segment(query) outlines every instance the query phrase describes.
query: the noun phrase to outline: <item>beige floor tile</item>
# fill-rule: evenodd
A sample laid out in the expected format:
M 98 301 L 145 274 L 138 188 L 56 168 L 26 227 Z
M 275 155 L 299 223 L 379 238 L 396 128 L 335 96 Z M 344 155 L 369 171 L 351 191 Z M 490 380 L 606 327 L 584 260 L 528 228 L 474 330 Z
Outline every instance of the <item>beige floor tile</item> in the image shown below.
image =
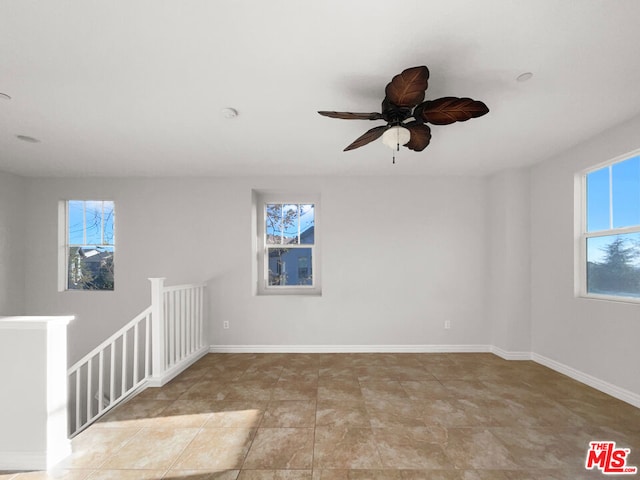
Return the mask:
M 436 380 L 424 380 L 418 381 L 408 380 L 399 381 L 402 387 L 411 399 L 424 401 L 424 400 L 453 398 L 450 391 L 444 387 L 442 383 Z
M 316 419 L 316 405 L 315 399 L 311 401 L 307 400 L 301 401 L 297 400 L 271 401 L 268 406 L 264 414 L 260 427 L 278 427 L 282 428 L 291 427 L 314 427 Z
M 159 400 L 148 398 L 136 397 L 119 406 L 108 413 L 97 422 L 94 426 L 109 428 L 141 428 L 154 426 L 154 420 L 160 416 L 164 410 L 174 401 L 170 400 Z
M 213 402 L 209 400 L 200 400 L 174 400 L 168 407 L 163 410 L 154 423 L 154 427 L 169 428 L 198 428 L 204 425 L 214 411 Z
M 393 380 L 387 381 L 360 381 L 360 385 L 363 397 L 368 400 L 384 399 L 389 400 L 408 400 L 409 398 L 408 394 L 402 386 L 399 381 Z
M 405 400 L 395 400 L 379 399 L 373 400 L 367 399 L 365 403 L 369 415 L 371 426 L 375 428 L 385 428 L 402 427 L 425 426 L 424 416 L 425 407 L 423 403 L 409 399 Z
M 362 401 L 364 398 L 359 384 L 357 380 L 330 379 L 320 378 L 318 383 L 317 400 L 348 401 Z
M 87 480 L 155 480 L 162 479 L 165 472 L 164 470 L 148 470 L 134 469 L 132 470 L 120 469 L 114 470 L 100 470 L 93 473 Z
M 326 400 L 324 401 L 318 401 L 316 411 L 316 426 L 349 426 L 367 428 L 371 426 L 369 416 L 364 402 L 352 401 L 338 401 Z
M 93 472 L 91 469 L 55 469 L 57 470 L 24 472 L 12 477 L 16 480 L 85 480 L 90 477 Z M 0 475 L 0 479 L 3 479 L 2 475 Z
M 552 400 L 542 399 L 523 399 L 517 400 L 507 398 L 500 400 L 479 400 L 475 402 L 482 407 L 490 417 L 494 418 L 499 426 L 558 427 L 581 427 L 586 426 L 585 420 L 557 402 Z
M 142 469 L 167 470 L 197 434 L 199 430 L 195 428 L 177 428 L 175 429 L 143 429 L 127 443 L 126 447 L 121 449 L 112 456 L 102 465 L 100 469 Z
M 242 470 L 237 480 L 312 480 L 312 470 Z
M 485 472 L 446 470 L 427 470 L 414 469 L 410 470 L 404 470 L 400 471 L 400 476 L 401 480 L 508 480 L 507 477 L 502 476 L 502 473 L 496 471 L 485 474 Z
M 203 428 L 186 448 L 172 466 L 170 470 L 205 470 L 210 469 L 214 470 L 235 469 L 240 468 L 248 451 L 255 433 L 255 429 L 245 428 Z
M 191 378 L 183 378 L 182 375 L 161 387 L 149 387 L 139 394 L 139 398 L 162 400 L 175 400 L 181 396 L 187 390 L 197 383 L 199 377 Z
M 243 465 L 242 469 L 308 469 L 312 467 L 314 433 L 313 428 L 259 428 L 254 439 Z
M 277 382 L 281 375 L 284 366 L 265 366 L 249 367 L 242 375 L 235 380 L 239 383 L 254 382 L 258 382 L 261 384 L 265 384 L 272 385 Z
M 316 366 L 303 366 L 297 367 L 294 365 L 284 366 L 280 376 L 279 380 L 283 380 L 310 383 L 314 382 L 317 383 L 319 376 L 319 368 Z
M 488 387 L 485 383 L 478 381 L 452 380 L 448 380 L 442 380 L 442 384 L 450 393 L 452 398 L 461 399 L 466 399 L 464 398 L 475 399 L 479 398 L 488 399 L 499 398 L 498 393 Z
M 272 400 L 314 400 L 317 396 L 317 379 L 305 380 L 294 379 L 290 380 L 281 378 L 274 386 L 272 394 Z
M 16 471 L 0 471 L 0 480 L 12 480 L 21 472 Z
M 60 468 L 85 468 L 89 469 L 93 468 L 97 468 L 112 455 L 117 452 L 127 444 L 141 430 L 137 428 L 97 428 L 93 426 L 81 433 L 72 440 L 72 454 L 63 460 L 57 467 Z
M 319 385 L 321 380 L 327 381 L 328 380 L 341 380 L 348 381 L 357 382 L 357 376 L 355 372 L 355 368 L 350 365 L 337 365 L 332 367 L 330 366 L 321 366 L 319 369 Z
M 394 379 L 400 381 L 429 381 L 436 380 L 434 376 L 430 373 L 423 366 L 401 365 L 394 365 L 390 367 L 390 371 Z
M 533 428 L 529 427 L 503 427 L 491 429 L 491 433 L 497 437 L 506 447 L 516 464 L 522 468 L 556 469 L 568 466 L 564 463 L 563 452 L 565 445 L 564 440 L 557 429 L 546 427 Z
M 414 444 L 426 447 L 433 444 L 444 444 L 448 442 L 448 430 L 440 426 L 415 426 L 413 427 L 379 428 L 373 428 L 372 431 L 377 442 L 384 442 L 390 445 L 405 445 Z
M 239 470 L 220 470 L 216 471 L 212 470 L 175 470 L 167 472 L 163 478 L 163 480 L 236 480 L 239 474 Z
M 204 428 L 257 428 L 261 422 L 267 403 L 266 401 L 257 400 L 255 401 L 230 401 L 212 402 L 211 407 L 213 411 L 204 424 Z
M 183 400 L 194 400 L 217 401 L 225 400 L 225 399 L 229 392 L 230 384 L 214 380 L 201 380 L 190 387 L 185 391 L 183 393 L 178 399 Z
M 390 429 L 373 429 L 377 447 L 381 457 L 382 463 L 385 468 L 402 469 L 439 469 L 454 468 L 452 463 L 445 454 L 441 445 L 447 442 L 447 430 L 441 427 L 405 427 Z
M 354 470 L 338 469 L 332 469 L 326 470 L 314 469 L 312 480 L 401 480 L 401 472 L 398 470 L 382 470 L 360 469 Z
M 327 426 L 329 427 L 316 427 L 314 454 L 314 468 L 327 469 L 378 469 L 383 467 L 371 428 L 343 427 Z
M 473 399 L 467 398 L 465 399 L 438 399 L 426 403 L 423 412 L 423 420 L 426 425 L 442 425 L 446 427 L 464 427 L 487 426 L 498 426 L 499 420 L 493 417 L 480 401 Z
M 445 452 L 454 464 L 455 468 L 466 469 L 511 469 L 518 468 L 516 461 L 511 455 L 507 447 L 487 429 L 483 428 L 454 428 L 448 430 L 449 439 L 445 447 Z
M 272 392 L 273 392 L 275 383 L 272 384 L 255 381 L 250 381 L 242 383 L 234 383 L 229 385 L 227 394 L 224 399 L 229 401 L 246 400 L 256 400 L 267 401 L 271 399 Z

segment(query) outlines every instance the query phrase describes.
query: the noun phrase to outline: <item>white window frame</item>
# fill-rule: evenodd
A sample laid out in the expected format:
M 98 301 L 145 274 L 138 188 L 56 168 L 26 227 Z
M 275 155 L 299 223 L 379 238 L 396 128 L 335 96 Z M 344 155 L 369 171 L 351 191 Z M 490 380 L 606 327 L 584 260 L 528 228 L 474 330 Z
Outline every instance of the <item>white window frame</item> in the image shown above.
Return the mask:
M 95 292 L 107 293 L 115 291 L 115 279 L 114 282 L 114 288 L 109 290 L 70 289 L 68 286 L 69 270 L 69 248 L 76 245 L 69 242 L 69 202 L 76 201 L 90 202 L 93 201 L 104 201 L 113 202 L 114 206 L 114 213 L 116 210 L 116 203 L 114 200 L 105 198 L 91 198 L 74 198 L 58 201 L 58 208 L 58 292 L 88 292 L 97 293 Z M 115 254 L 116 230 L 115 220 L 114 222 L 114 236 L 112 244 L 105 244 L 113 247 Z
M 301 295 L 320 296 L 322 292 L 321 284 L 320 251 L 321 234 L 320 221 L 320 196 L 316 194 L 309 194 L 263 191 L 253 190 L 254 222 L 254 279 L 255 283 L 254 294 L 261 295 Z M 265 217 L 266 204 L 314 204 L 314 244 L 289 245 L 288 248 L 312 248 L 312 255 L 310 267 L 312 272 L 312 285 L 302 285 L 268 286 L 268 265 L 267 254 L 268 248 L 276 245 L 267 245 L 266 240 Z
M 604 300 L 609 301 L 640 304 L 640 298 L 612 295 L 589 293 L 587 289 L 587 239 L 596 237 L 635 233 L 640 233 L 640 225 L 621 228 L 613 228 L 613 214 L 609 215 L 610 229 L 587 232 L 587 178 L 588 174 L 607 167 L 611 168 L 616 164 L 640 155 L 640 149 L 632 152 L 619 156 L 581 172 L 576 179 L 580 194 L 579 199 L 580 210 L 579 221 L 575 223 L 577 227 L 576 266 L 576 296 L 588 299 Z M 610 185 L 610 210 L 612 207 L 611 196 L 613 192 Z M 610 172 L 610 183 L 612 177 Z

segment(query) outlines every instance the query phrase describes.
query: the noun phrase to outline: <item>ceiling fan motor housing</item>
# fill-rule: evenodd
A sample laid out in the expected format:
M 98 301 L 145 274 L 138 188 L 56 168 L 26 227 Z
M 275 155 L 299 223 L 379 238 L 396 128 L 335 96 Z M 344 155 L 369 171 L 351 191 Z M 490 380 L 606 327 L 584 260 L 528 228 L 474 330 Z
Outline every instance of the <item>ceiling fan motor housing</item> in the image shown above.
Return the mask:
M 386 97 L 382 103 L 382 113 L 383 119 L 392 125 L 397 125 L 412 116 L 412 109 L 407 107 L 400 107 L 391 103 Z

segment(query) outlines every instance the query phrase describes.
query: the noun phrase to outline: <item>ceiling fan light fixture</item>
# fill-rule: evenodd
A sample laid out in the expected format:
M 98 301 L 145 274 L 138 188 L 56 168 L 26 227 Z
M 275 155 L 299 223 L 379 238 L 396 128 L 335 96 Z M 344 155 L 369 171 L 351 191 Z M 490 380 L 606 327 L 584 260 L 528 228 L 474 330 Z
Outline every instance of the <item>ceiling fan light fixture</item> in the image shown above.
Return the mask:
M 382 136 L 382 143 L 392 149 L 396 149 L 400 144 L 400 146 L 404 145 L 409 142 L 410 138 L 410 132 L 407 128 L 400 126 L 394 126 L 389 128 L 384 132 Z

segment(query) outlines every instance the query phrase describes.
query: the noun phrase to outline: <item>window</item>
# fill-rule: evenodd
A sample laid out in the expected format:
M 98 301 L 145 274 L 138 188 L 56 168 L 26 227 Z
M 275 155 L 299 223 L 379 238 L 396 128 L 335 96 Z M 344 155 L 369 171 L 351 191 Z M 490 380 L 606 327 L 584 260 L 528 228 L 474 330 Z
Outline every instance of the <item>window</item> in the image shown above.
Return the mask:
M 300 196 L 300 201 L 296 201 L 299 196 L 269 195 L 259 195 L 256 205 L 257 215 L 258 279 L 258 294 L 320 294 L 318 263 L 317 233 L 318 203 L 317 199 L 307 196 Z
M 114 290 L 114 256 L 115 252 L 114 235 L 114 201 L 76 200 L 64 201 L 65 223 L 65 244 L 64 248 L 65 266 L 65 290 Z
M 585 296 L 625 299 L 640 302 L 640 154 L 586 173 L 583 183 L 584 199 L 584 213 L 581 240 L 581 261 L 583 269 L 581 290 Z

